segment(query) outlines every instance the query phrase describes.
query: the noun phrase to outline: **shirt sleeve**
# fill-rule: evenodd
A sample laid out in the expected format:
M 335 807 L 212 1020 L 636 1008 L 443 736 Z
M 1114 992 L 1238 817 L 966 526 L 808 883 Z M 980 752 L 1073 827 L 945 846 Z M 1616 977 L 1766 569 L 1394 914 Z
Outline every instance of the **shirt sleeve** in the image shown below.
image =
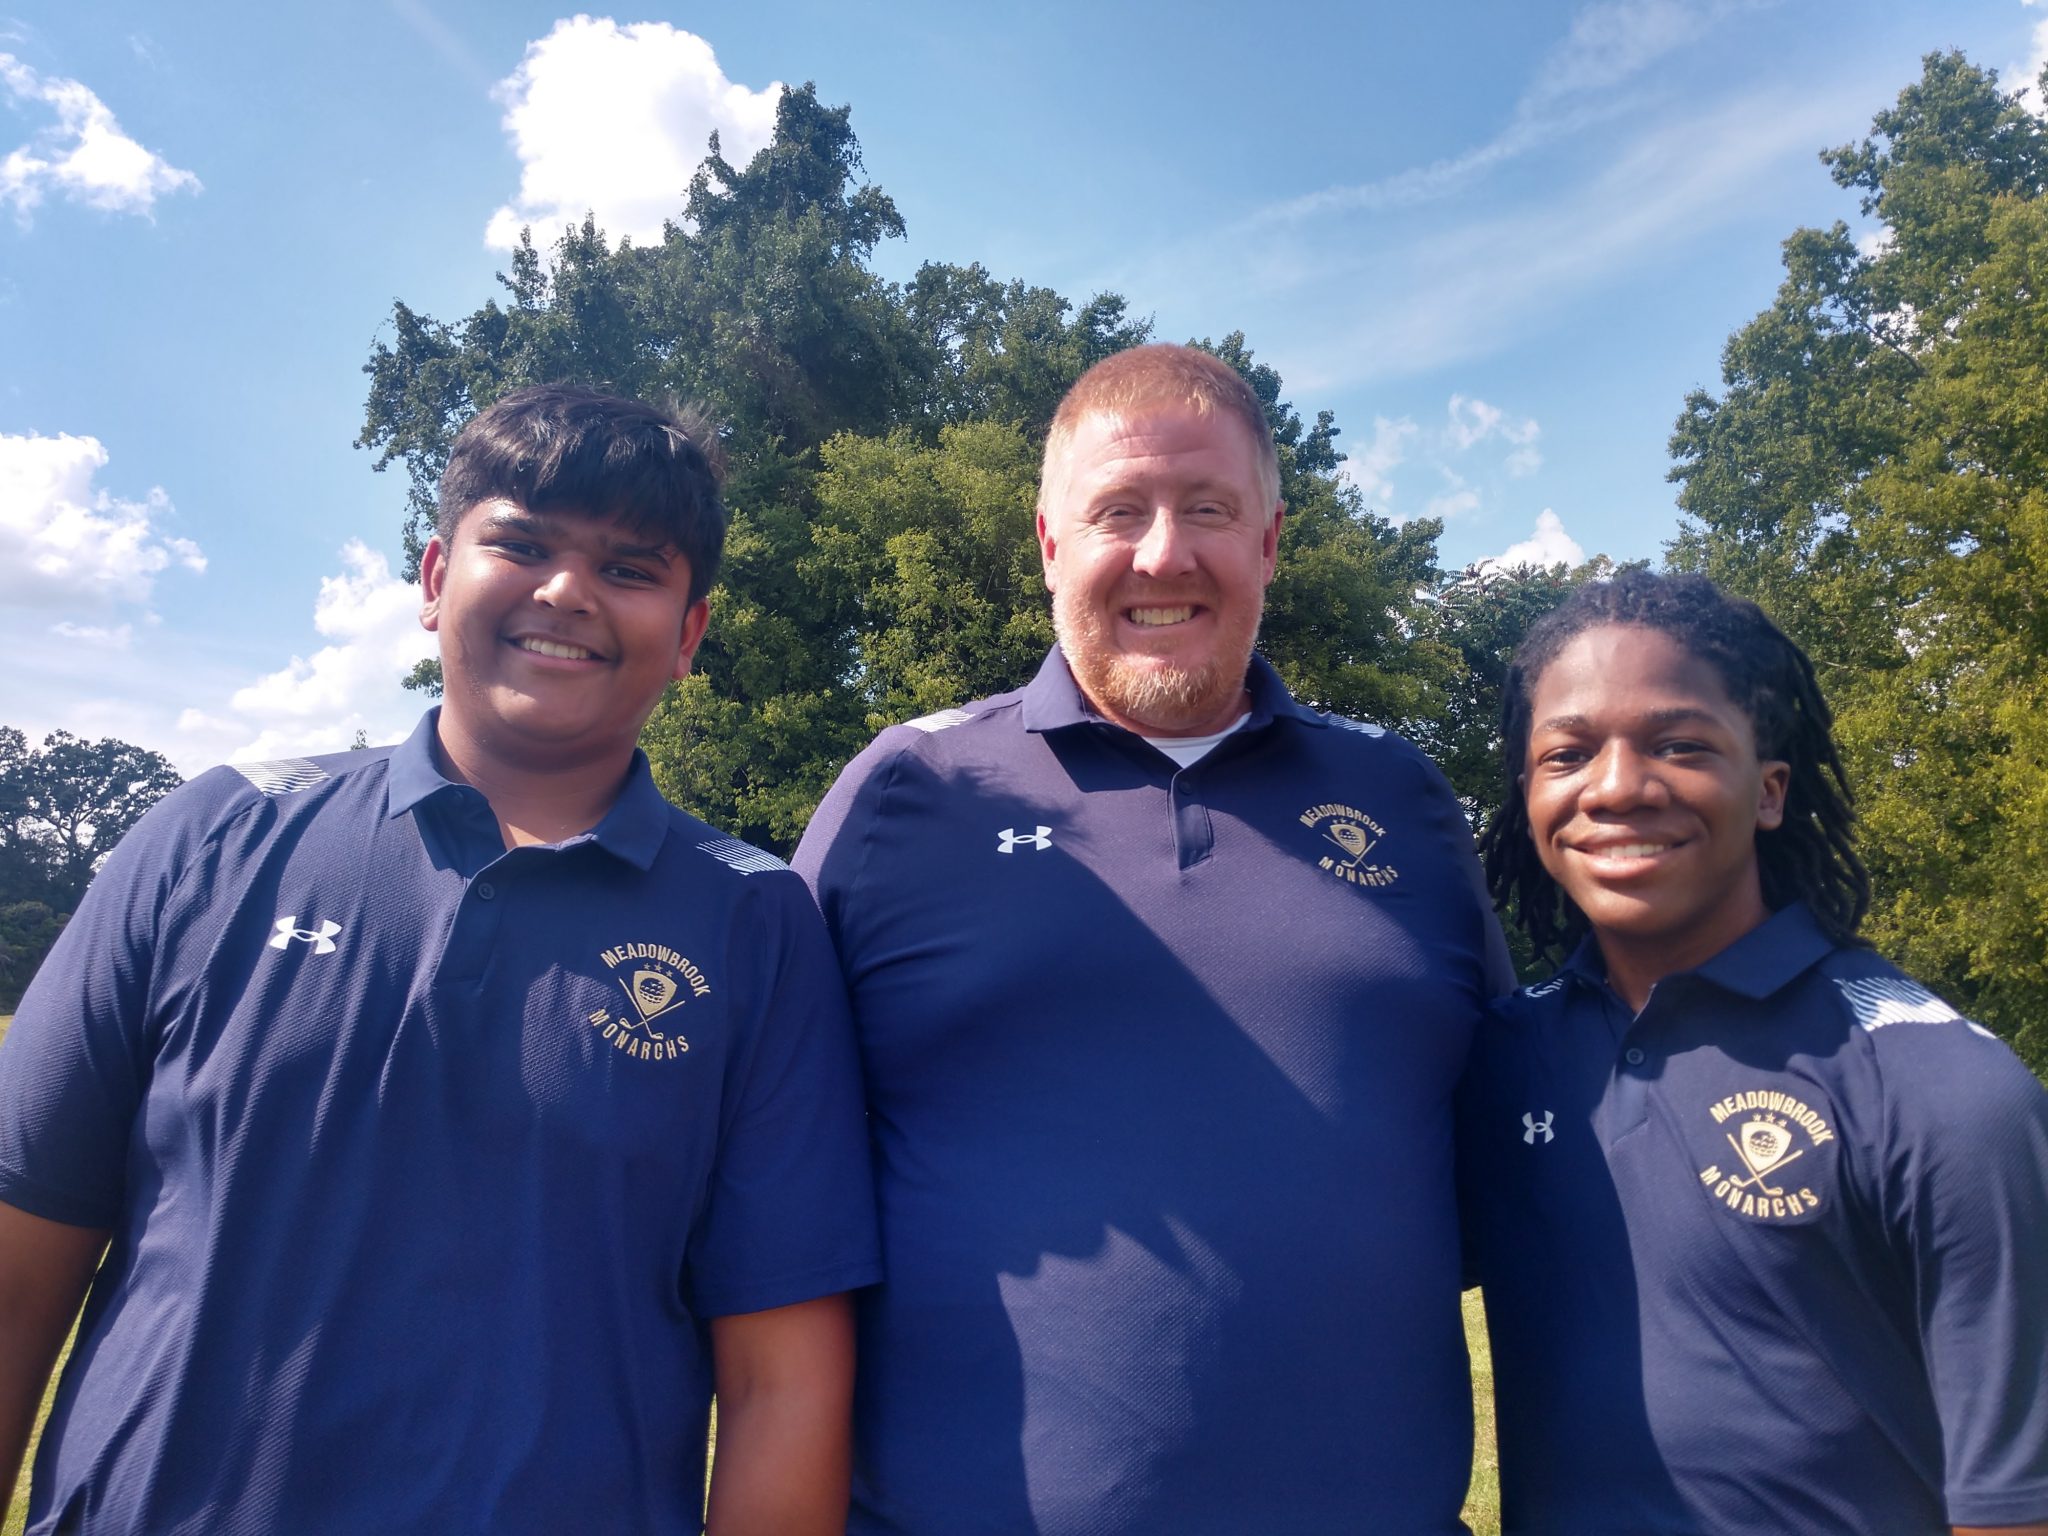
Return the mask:
M 1889 1025 L 1877 1033 L 1890 1100 L 1890 1143 L 1886 1169 L 1888 1221 L 1912 1269 L 1925 1357 L 1942 1426 L 1948 1518 L 1955 1525 L 2001 1526 L 2048 1520 L 2048 1276 L 2048 1094 L 2004 1044 L 1958 1019 L 1948 1023 Z
M 0 1051 L 0 1201 L 46 1219 L 87 1227 L 112 1227 L 122 1210 L 129 1139 L 149 1079 L 151 999 L 160 968 L 159 931 L 195 842 L 194 794 L 182 790 L 148 813 L 110 854 L 24 995 Z
M 882 810 L 881 801 L 895 772 L 897 755 L 889 739 L 898 733 L 891 730 L 878 739 L 846 766 L 812 817 L 791 860 L 792 868 L 808 885 L 825 922 L 843 976 L 852 986 L 860 969 L 863 905 L 854 894 L 868 863 Z
M 732 930 L 748 954 L 733 956 L 754 976 L 745 1016 L 748 1041 L 735 1055 L 709 1198 L 690 1243 L 688 1289 L 697 1314 L 711 1317 L 765 1310 L 869 1285 L 881 1277 L 870 1162 L 858 1067 L 843 985 L 816 910 L 801 885 L 785 875 L 749 878 L 755 912 L 740 914 Z

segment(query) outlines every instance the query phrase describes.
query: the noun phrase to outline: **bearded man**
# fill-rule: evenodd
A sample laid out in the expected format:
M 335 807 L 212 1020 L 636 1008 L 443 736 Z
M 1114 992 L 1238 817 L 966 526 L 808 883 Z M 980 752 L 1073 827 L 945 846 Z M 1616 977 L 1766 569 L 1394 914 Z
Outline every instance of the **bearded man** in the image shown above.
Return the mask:
M 877 1166 L 887 1281 L 861 1296 L 854 1533 L 1151 1533 L 1457 1532 L 1472 1446 L 1452 1170 L 1450 1099 L 1477 1016 L 1510 977 L 1458 802 L 1428 759 L 1395 735 L 1299 703 L 1253 647 L 1283 523 L 1275 445 L 1258 398 L 1231 368 L 1195 349 L 1154 345 L 1117 354 L 1084 374 L 1058 410 L 1046 449 L 1036 524 L 1059 643 L 1027 687 L 888 729 L 845 770 L 809 828 L 795 859 L 826 915 L 855 1004 Z

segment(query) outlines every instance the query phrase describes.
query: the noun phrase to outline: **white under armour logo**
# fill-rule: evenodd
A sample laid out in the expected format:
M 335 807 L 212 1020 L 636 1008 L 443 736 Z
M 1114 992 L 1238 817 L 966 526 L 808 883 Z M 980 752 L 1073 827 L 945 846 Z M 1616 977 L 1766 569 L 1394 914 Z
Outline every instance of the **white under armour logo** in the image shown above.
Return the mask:
M 1040 851 L 1051 847 L 1050 826 L 1038 825 L 1032 835 L 1021 836 L 1012 828 L 1003 829 L 999 834 L 999 853 L 1011 854 L 1019 846 L 1028 846 Z
M 316 954 L 329 954 L 337 950 L 333 937 L 342 931 L 340 924 L 324 919 L 315 930 L 298 929 L 296 914 L 276 919 L 274 933 L 267 946 L 279 950 L 285 949 L 295 940 L 312 944 Z
M 1540 1121 L 1530 1113 L 1525 1113 L 1522 1117 L 1522 1122 L 1525 1128 L 1522 1139 L 1528 1144 L 1534 1145 L 1539 1138 L 1546 1144 L 1554 1139 L 1553 1127 L 1554 1111 L 1545 1110 Z

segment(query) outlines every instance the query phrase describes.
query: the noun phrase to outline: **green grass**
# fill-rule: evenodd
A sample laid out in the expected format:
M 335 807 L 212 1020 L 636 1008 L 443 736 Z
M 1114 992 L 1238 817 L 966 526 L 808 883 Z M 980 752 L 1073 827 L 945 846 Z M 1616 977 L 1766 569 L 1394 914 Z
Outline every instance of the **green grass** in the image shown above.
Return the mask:
M 53 1371 L 51 1380 L 46 1390 L 35 1433 L 32 1437 L 14 1488 L 7 1519 L 0 1527 L 0 1536 L 21 1536 L 25 1523 L 30 1469 L 43 1418 L 47 1418 L 54 1395 L 57 1371 Z M 12 1021 L 12 1015 L 0 1015 L 0 1039 L 4 1039 L 8 1027 Z M 68 1356 L 70 1344 L 68 1340 L 59 1361 L 60 1371 L 64 1356 Z
M 1476 1455 L 1464 1517 L 1476 1536 L 1498 1536 L 1500 1525 L 1497 1465 L 1494 1436 L 1491 1360 L 1478 1291 L 1469 1291 L 1464 1298 L 1464 1316 L 1471 1356 L 1476 1430 Z M 21 1536 L 25 1522 L 29 1475 L 36 1447 L 33 1437 L 12 1497 L 9 1516 L 0 1529 L 0 1536 Z M 46 1417 L 63 1360 L 61 1356 L 42 1407 L 42 1417 Z M 0 1015 L 0 1039 L 4 1037 L 12 1015 Z
M 15 1485 L 7 1519 L 0 1527 L 0 1536 L 21 1536 L 25 1525 L 31 1468 L 43 1421 L 48 1417 L 54 1396 L 58 1375 L 69 1352 L 71 1341 L 67 1339 L 65 1347 L 45 1392 L 35 1432 L 32 1436 Z
M 1475 1423 L 1475 1456 L 1471 1484 L 1463 1515 L 1475 1536 L 1499 1536 L 1501 1524 L 1493 1402 L 1493 1373 L 1479 1290 L 1464 1293 L 1464 1316 L 1471 1361 Z

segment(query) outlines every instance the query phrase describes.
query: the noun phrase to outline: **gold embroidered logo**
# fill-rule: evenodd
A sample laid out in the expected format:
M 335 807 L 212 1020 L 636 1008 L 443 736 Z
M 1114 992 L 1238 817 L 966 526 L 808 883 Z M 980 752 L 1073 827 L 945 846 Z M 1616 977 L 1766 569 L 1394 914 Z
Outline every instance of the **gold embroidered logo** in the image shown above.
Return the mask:
M 688 1002 L 708 995 L 712 991 L 700 968 L 671 948 L 652 944 L 627 944 L 604 950 L 600 956 L 624 992 L 628 1005 L 617 1012 L 601 1007 L 588 1015 L 588 1021 L 606 1042 L 627 1055 L 643 1060 L 672 1060 L 689 1051 L 688 1040 L 665 1018 Z
M 1807 1214 L 1819 1206 L 1822 1197 L 1811 1187 L 1811 1163 L 1796 1176 L 1789 1170 L 1810 1152 L 1835 1139 L 1835 1133 L 1824 1117 L 1800 1100 L 1778 1090 L 1755 1090 L 1734 1094 L 1711 1105 L 1709 1111 L 1735 1156 L 1726 1171 L 1716 1162 L 1701 1170 L 1700 1179 L 1713 1198 L 1741 1216 L 1761 1221 L 1778 1221 Z
M 1328 803 L 1311 807 L 1299 816 L 1301 826 L 1321 831 L 1322 838 L 1337 850 L 1318 859 L 1318 867 L 1336 878 L 1357 886 L 1384 887 L 1397 881 L 1400 872 L 1389 862 L 1367 862 L 1386 834 L 1385 829 L 1365 812 L 1351 805 Z

